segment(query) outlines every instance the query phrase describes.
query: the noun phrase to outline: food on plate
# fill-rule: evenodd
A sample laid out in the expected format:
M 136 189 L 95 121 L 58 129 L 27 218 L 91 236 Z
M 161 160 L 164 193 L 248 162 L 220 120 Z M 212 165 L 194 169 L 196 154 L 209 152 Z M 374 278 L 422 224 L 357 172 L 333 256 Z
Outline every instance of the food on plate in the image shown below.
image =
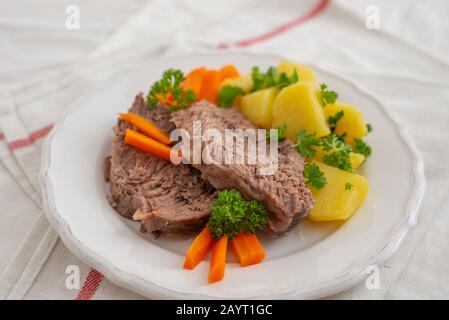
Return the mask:
M 151 153 L 156 156 L 161 158 L 167 161 L 171 161 L 172 157 L 179 155 L 172 155 L 172 149 L 168 146 L 146 136 L 138 132 L 131 129 L 126 129 L 124 137 L 124 142 L 128 145 L 132 146 L 142 151 Z
M 254 124 L 260 127 L 265 128 L 271 128 L 272 121 L 273 107 L 275 99 L 279 91 L 279 88 L 275 87 L 265 89 L 253 92 L 246 95 L 241 99 L 240 104 L 240 109 L 245 116 Z
M 260 231 L 277 238 L 290 231 L 305 217 L 317 222 L 349 219 L 365 201 L 369 188 L 367 178 L 358 173 L 373 151 L 364 138 L 373 128 L 366 123 L 360 110 L 356 107 L 338 100 L 340 95 L 325 84 L 318 84 L 316 75 L 310 68 L 290 61 L 282 61 L 279 65 L 264 70 L 255 65 L 248 74 L 242 74 L 234 64 L 212 69 L 203 66 L 195 68 L 185 75 L 181 70 L 169 69 L 164 72 L 161 79 L 153 84 L 146 98 L 139 93 L 128 113 L 121 113 L 112 138 L 112 155 L 106 158 L 104 169 L 105 177 L 110 184 L 108 199 L 112 207 L 123 217 L 140 221 L 142 231 L 162 235 L 196 235 L 185 255 L 183 267 L 191 271 L 211 254 L 208 282 L 214 283 L 224 278 L 229 245 L 241 266 L 245 267 L 260 263 L 265 259 L 266 253 L 257 235 Z M 178 149 L 178 143 L 188 136 L 188 148 L 199 148 L 201 158 L 208 154 L 207 161 L 197 161 L 189 149 Z M 212 142 L 222 146 L 231 145 L 230 149 L 221 150 L 211 146 Z M 248 150 L 257 150 L 257 157 L 251 159 Z M 273 164 L 271 156 L 276 158 L 274 170 L 265 173 Z
M 125 217 L 140 220 L 142 224 L 142 231 L 149 232 L 175 234 L 193 234 L 201 230 L 208 221 L 211 207 L 215 197 L 215 190 L 211 185 L 201 178 L 201 173 L 193 167 L 181 164 L 175 165 L 169 162 L 125 144 L 123 137 L 127 129 L 137 129 L 127 122 L 119 119 L 113 131 L 112 140 L 112 154 L 106 161 L 109 171 L 105 174 L 109 178 L 110 190 L 108 198 L 110 204 L 118 213 Z M 167 132 L 173 130 L 174 126 L 169 120 L 170 113 L 165 106 L 157 105 L 151 109 L 147 106 L 143 95 L 139 93 L 129 111 L 152 121 L 160 128 Z
M 183 267 L 186 269 L 193 269 L 203 260 L 215 243 L 215 241 L 212 236 L 209 228 L 207 224 L 206 226 L 196 237 L 192 243 L 189 247 L 185 258 Z
M 290 140 L 279 143 L 278 162 L 278 168 L 273 175 L 260 175 L 261 163 L 241 165 L 215 164 L 192 164 L 202 172 L 202 178 L 206 180 L 218 190 L 233 189 L 239 190 L 244 198 L 253 199 L 263 204 L 271 214 L 267 230 L 274 234 L 279 235 L 289 230 L 297 224 L 302 216 L 306 216 L 313 204 L 313 200 L 310 191 L 305 185 L 303 174 L 304 159 L 292 146 Z M 256 128 L 237 108 L 227 109 L 218 108 L 206 102 L 198 102 L 188 109 L 173 113 L 170 118 L 177 127 L 187 130 L 192 137 L 192 121 L 200 121 L 202 133 L 208 129 L 214 129 L 224 133 L 225 129 L 236 128 L 245 129 Z M 235 149 L 233 157 L 238 156 Z
M 227 247 L 228 243 L 228 239 L 226 236 L 222 236 L 214 245 L 212 251 L 212 256 L 210 262 L 210 269 L 208 277 L 208 283 L 212 283 L 220 281 L 224 278 L 226 262 Z
M 171 144 L 170 138 L 168 134 L 162 130 L 151 121 L 150 120 L 130 112 L 125 114 L 119 114 L 120 118 L 130 123 L 134 126 L 140 131 L 147 135 L 147 136 L 152 138 L 166 145 Z
M 277 67 L 277 71 L 280 73 L 285 73 L 289 76 L 294 72 L 296 72 L 300 81 L 310 81 L 314 83 L 316 83 L 316 77 L 314 71 L 309 68 L 300 64 L 289 61 L 286 60 L 279 63 Z
M 326 105 L 324 111 L 326 117 L 331 119 L 337 117 L 339 121 L 332 127 L 334 133 L 340 136 L 344 135 L 345 142 L 354 146 L 355 144 L 355 139 L 360 139 L 364 137 L 368 132 L 367 125 L 364 120 L 362 113 L 355 107 L 348 104 L 336 101 L 335 103 Z
M 224 80 L 221 84 L 220 89 L 221 89 L 225 86 L 238 87 L 240 88 L 246 93 L 250 91 L 253 85 L 251 76 L 252 75 L 248 74 L 247 75 L 243 75 L 236 78 L 231 78 Z
M 257 264 L 261 262 L 265 257 L 265 253 L 264 249 L 262 245 L 255 234 L 241 233 L 236 236 L 231 242 L 232 248 L 239 262 L 242 267 Z
M 350 152 L 349 159 L 351 165 L 353 171 L 362 165 L 365 160 L 365 156 L 363 154 L 352 152 Z M 312 158 L 321 162 L 322 162 L 325 157 L 330 155 L 330 151 L 324 151 L 322 147 L 318 147 L 314 150 L 316 150 L 315 156 Z
M 359 208 L 364 201 L 368 191 L 368 182 L 366 178 L 361 175 L 343 170 L 318 162 L 314 162 L 324 174 L 327 182 L 324 187 L 318 190 L 312 189 L 312 193 L 315 200 L 315 204 L 308 216 L 311 220 L 318 221 L 345 220 L 353 215 L 355 211 Z
M 326 136 L 331 132 L 327 124 L 325 115 L 316 93 L 316 88 L 312 82 L 301 82 L 301 81 L 281 90 L 277 96 L 273 108 L 273 116 L 272 127 L 279 127 L 283 125 L 287 125 L 286 135 L 290 140 L 295 141 L 297 130 L 305 130 L 309 132 L 314 133 L 319 137 Z

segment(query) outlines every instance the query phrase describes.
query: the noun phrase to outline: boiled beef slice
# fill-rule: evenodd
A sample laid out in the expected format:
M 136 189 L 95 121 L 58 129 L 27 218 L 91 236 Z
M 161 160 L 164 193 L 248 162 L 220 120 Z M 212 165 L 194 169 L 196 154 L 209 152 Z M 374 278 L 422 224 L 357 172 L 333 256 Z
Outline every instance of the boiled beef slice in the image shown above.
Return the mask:
M 150 154 L 142 152 L 125 144 L 123 138 L 126 128 L 137 130 L 126 121 L 119 120 L 113 130 L 112 145 L 112 155 L 105 160 L 105 177 L 110 183 L 109 203 L 118 213 L 125 217 L 141 220 L 142 224 L 141 228 L 142 232 L 148 232 L 172 234 L 191 234 L 197 232 L 203 228 L 207 222 L 216 192 L 212 186 L 201 178 L 201 173 L 196 169 L 188 165 L 175 165 Z M 138 94 L 135 99 L 129 111 L 140 115 L 154 122 L 167 133 L 175 127 L 169 120 L 170 113 L 164 105 L 157 105 L 151 109 L 147 107 L 143 94 Z
M 272 175 L 261 175 L 261 163 L 248 164 L 246 160 L 244 164 L 228 164 L 220 163 L 206 164 L 202 163 L 193 165 L 202 172 L 202 177 L 219 190 L 228 189 L 238 189 L 244 198 L 253 199 L 263 204 L 270 213 L 270 217 L 267 229 L 270 234 L 280 235 L 295 226 L 301 218 L 307 215 L 313 206 L 313 200 L 310 190 L 306 187 L 303 175 L 305 160 L 295 149 L 291 141 L 284 141 L 278 145 L 278 168 Z M 204 101 L 201 101 L 184 110 L 172 113 L 171 120 L 177 127 L 187 130 L 192 138 L 193 134 L 193 121 L 200 121 L 202 134 L 208 129 L 218 129 L 224 137 L 224 129 L 257 129 L 237 108 L 227 109 L 219 108 Z M 246 155 L 242 156 L 247 159 Z

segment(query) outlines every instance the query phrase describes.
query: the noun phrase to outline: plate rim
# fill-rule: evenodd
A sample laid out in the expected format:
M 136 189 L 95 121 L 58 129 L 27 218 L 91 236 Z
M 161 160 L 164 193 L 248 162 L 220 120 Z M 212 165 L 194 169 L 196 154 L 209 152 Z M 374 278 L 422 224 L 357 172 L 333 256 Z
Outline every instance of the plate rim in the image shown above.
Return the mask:
M 358 91 L 378 105 L 383 113 L 397 128 L 400 137 L 413 157 L 413 170 L 415 183 L 412 193 L 407 201 L 406 216 L 393 230 L 383 246 L 364 259 L 354 262 L 342 272 L 331 279 L 324 280 L 307 286 L 296 287 L 288 291 L 275 293 L 260 294 L 244 297 L 248 299 L 271 299 L 294 298 L 310 299 L 321 298 L 332 295 L 354 286 L 368 275 L 364 272 L 368 266 L 375 264 L 381 264 L 395 253 L 405 236 L 416 223 L 419 215 L 426 183 L 422 156 L 406 127 L 390 114 L 384 105 L 376 96 L 369 92 L 362 86 L 353 82 L 347 78 L 325 70 L 313 64 L 306 64 L 323 73 L 329 74 Z M 54 137 L 63 127 L 67 116 L 85 99 L 104 85 L 104 83 L 114 75 L 110 75 L 85 93 L 64 110 L 44 142 L 41 155 L 41 166 L 38 179 L 41 192 L 44 211 L 49 222 L 59 235 L 68 249 L 80 259 L 103 274 L 107 279 L 117 285 L 151 298 L 209 299 L 218 298 L 204 294 L 181 292 L 160 286 L 150 280 L 142 278 L 136 275 L 120 269 L 112 263 L 79 241 L 71 231 L 70 226 L 56 210 L 53 191 L 53 183 L 48 174 L 51 164 L 51 143 Z M 192 53 L 157 58 L 152 60 L 153 63 L 160 61 L 178 59 L 184 59 L 190 56 L 232 55 L 261 56 L 282 60 L 288 59 L 281 55 L 274 54 L 254 53 L 236 50 L 230 50 L 226 52 Z M 126 66 L 117 70 L 114 74 L 128 70 L 138 69 L 142 64 L 134 66 Z

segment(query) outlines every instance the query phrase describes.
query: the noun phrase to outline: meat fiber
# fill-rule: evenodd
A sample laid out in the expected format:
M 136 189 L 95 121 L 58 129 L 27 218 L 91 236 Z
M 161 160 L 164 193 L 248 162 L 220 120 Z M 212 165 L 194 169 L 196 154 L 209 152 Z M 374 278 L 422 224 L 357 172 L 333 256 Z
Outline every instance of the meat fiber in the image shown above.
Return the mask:
M 202 177 L 219 190 L 228 189 L 238 189 L 244 198 L 253 199 L 265 205 L 270 214 L 270 218 L 267 231 L 279 235 L 289 230 L 297 224 L 301 218 L 308 214 L 313 205 L 313 199 L 310 190 L 306 187 L 303 175 L 304 167 L 304 159 L 294 148 L 291 142 L 285 141 L 278 146 L 278 168 L 273 175 L 261 175 L 261 163 L 251 164 L 228 164 L 221 163 L 207 164 L 194 164 L 195 167 L 201 171 Z M 176 127 L 187 130 L 192 137 L 193 131 L 192 122 L 201 121 L 201 129 L 203 133 L 208 129 L 217 129 L 224 135 L 225 129 L 244 129 L 249 128 L 258 129 L 237 109 L 222 109 L 203 101 L 195 104 L 187 109 L 172 113 L 171 118 Z

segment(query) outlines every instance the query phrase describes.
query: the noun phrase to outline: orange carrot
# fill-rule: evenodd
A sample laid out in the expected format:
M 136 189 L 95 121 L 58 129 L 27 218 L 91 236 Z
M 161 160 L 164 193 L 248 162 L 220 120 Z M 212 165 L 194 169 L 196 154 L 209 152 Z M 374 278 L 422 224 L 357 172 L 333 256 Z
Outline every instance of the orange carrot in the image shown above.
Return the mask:
M 209 231 L 208 225 L 207 225 L 198 236 L 194 240 L 190 246 L 186 254 L 184 263 L 183 267 L 190 270 L 196 267 L 204 258 L 215 243 Z
M 223 67 L 220 70 L 221 81 L 222 81 L 229 78 L 236 78 L 240 76 L 240 74 L 237 68 L 233 65 L 227 65 Z
M 185 90 L 192 89 L 195 94 L 197 100 L 200 100 L 201 91 L 203 82 L 203 76 L 206 70 L 204 67 L 200 67 L 191 71 L 187 74 L 186 79 L 181 83 L 181 87 Z
M 213 283 L 221 280 L 224 278 L 226 261 L 227 245 L 228 240 L 226 236 L 221 237 L 215 244 L 213 248 L 209 274 L 208 277 L 208 283 Z
M 170 147 L 159 142 L 135 131 L 127 128 L 124 139 L 125 143 L 134 147 L 142 151 L 150 153 L 163 159 L 168 161 L 172 161 L 170 157 L 172 150 Z
M 125 114 L 119 114 L 120 118 L 128 122 L 136 127 L 142 132 L 146 135 L 166 145 L 168 145 L 171 143 L 169 135 L 161 129 L 155 124 L 151 121 L 133 113 L 127 113 Z
M 216 70 L 206 70 L 204 73 L 202 86 L 200 98 L 203 99 L 207 100 L 212 103 L 217 104 L 218 100 L 218 91 L 221 80 L 220 72 Z
M 241 233 L 236 236 L 232 241 L 232 246 L 233 250 L 237 257 L 241 266 L 247 266 L 260 263 L 265 257 L 265 253 L 263 248 L 261 244 L 257 238 L 255 234 L 249 234 Z

